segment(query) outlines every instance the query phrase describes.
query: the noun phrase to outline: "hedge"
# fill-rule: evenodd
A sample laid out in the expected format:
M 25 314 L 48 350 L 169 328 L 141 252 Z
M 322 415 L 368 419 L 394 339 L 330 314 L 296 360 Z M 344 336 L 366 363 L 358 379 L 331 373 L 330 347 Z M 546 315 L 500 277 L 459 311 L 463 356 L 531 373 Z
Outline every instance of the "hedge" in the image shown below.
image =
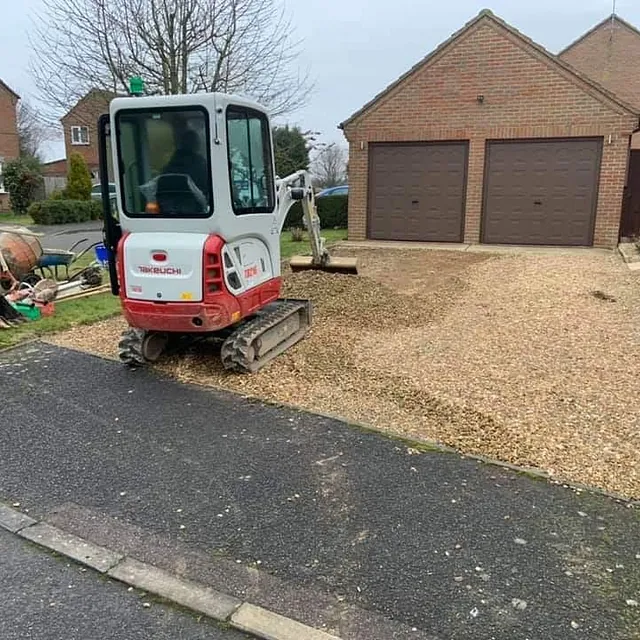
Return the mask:
M 36 224 L 51 225 L 96 220 L 102 218 L 102 202 L 95 200 L 69 200 L 49 199 L 31 204 L 28 213 Z M 348 196 L 341 195 L 323 197 L 316 200 L 316 206 L 321 222 L 321 228 L 347 228 L 348 224 L 347 208 L 348 204 Z M 296 202 L 291 208 L 285 221 L 284 228 L 303 227 L 302 218 L 302 207 L 300 202 Z
M 102 217 L 102 202 L 95 200 L 57 200 L 50 199 L 34 203 L 29 208 L 28 213 L 36 224 L 51 225 L 97 220 Z
M 326 196 L 316 200 L 316 208 L 321 221 L 321 228 L 347 228 L 348 224 L 348 196 L 344 195 L 337 195 L 333 196 Z M 291 208 L 285 221 L 284 228 L 288 229 L 296 227 L 303 227 L 302 217 L 303 219 L 302 206 L 300 202 L 296 202 Z

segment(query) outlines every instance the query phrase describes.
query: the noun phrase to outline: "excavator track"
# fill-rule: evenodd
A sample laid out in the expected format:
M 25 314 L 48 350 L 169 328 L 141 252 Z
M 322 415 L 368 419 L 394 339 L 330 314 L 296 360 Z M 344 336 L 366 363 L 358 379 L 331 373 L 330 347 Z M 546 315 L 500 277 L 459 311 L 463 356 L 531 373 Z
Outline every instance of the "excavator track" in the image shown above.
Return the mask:
M 221 348 L 221 357 L 224 368 L 232 371 L 254 373 L 302 339 L 311 326 L 312 307 L 310 300 L 281 299 L 268 305 L 253 319 L 243 324 L 226 339 Z
M 123 332 L 119 344 L 119 359 L 125 364 L 131 367 L 141 367 L 150 362 L 156 361 L 164 350 L 169 336 L 163 333 L 146 331 L 138 328 L 131 327 Z
M 134 367 L 140 367 L 146 365 L 146 360 L 142 353 L 142 347 L 145 331 L 137 328 L 129 328 L 122 333 L 118 348 L 120 361 L 129 366 Z

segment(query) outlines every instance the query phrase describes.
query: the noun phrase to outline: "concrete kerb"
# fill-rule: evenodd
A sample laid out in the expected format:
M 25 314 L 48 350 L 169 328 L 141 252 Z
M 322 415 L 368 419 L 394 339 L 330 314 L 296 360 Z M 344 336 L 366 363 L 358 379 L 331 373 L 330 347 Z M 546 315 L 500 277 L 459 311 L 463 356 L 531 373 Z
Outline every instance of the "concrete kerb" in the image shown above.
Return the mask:
M 265 640 L 340 640 L 340 638 L 292 619 L 175 575 L 151 565 L 123 555 L 104 547 L 100 547 L 75 535 L 66 532 L 45 522 L 40 522 L 15 509 L 0 503 L 0 527 L 33 543 L 64 556 L 130 586 L 159 596 L 165 600 L 199 613 Z
M 21 529 L 37 524 L 36 520 L 19 511 L 18 511 L 0 503 L 0 527 L 4 528 L 12 533 L 18 533 Z

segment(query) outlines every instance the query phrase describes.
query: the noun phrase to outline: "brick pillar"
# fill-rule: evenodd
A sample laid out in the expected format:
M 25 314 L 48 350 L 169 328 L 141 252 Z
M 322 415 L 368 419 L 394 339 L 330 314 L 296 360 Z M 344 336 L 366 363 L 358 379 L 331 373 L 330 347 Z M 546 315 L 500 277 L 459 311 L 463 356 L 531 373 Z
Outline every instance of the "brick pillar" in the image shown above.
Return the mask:
M 594 247 L 613 248 L 617 247 L 622 207 L 622 199 L 627 169 L 629 142 L 629 137 L 617 135 L 612 137 L 611 145 L 608 141 L 608 136 L 605 136 L 603 144 L 596 219 L 594 234 Z
M 365 240 L 367 233 L 367 202 L 368 180 L 368 146 L 365 142 L 361 150 L 361 142 L 357 140 L 349 143 L 349 187 L 348 210 L 348 240 Z
M 468 243 L 480 243 L 480 226 L 482 206 L 485 153 L 485 140 L 482 138 L 472 137 L 469 142 L 469 151 L 466 198 L 465 218 L 464 241 Z

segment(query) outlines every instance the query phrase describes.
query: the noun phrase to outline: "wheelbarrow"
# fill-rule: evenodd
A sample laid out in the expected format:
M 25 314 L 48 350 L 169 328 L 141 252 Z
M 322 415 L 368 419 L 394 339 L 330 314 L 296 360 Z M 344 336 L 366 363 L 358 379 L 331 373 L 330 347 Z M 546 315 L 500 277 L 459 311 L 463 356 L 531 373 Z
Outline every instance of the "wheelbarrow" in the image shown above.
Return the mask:
M 69 269 L 72 265 L 89 251 L 100 244 L 100 242 L 93 243 L 77 254 L 73 251 L 81 244 L 88 241 L 86 237 L 74 243 L 68 250 L 42 248 L 42 254 L 38 261 L 31 274 L 25 277 L 22 281 L 33 284 L 42 278 L 47 278 L 47 271 L 49 275 L 59 281 L 59 269 L 63 268 L 67 280 L 70 280 Z

